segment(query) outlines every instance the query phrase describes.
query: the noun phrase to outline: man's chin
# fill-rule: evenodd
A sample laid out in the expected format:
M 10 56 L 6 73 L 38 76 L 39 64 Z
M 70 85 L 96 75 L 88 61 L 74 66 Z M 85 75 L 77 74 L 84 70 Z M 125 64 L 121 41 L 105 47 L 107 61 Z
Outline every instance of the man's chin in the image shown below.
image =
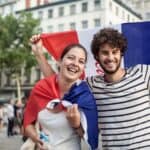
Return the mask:
M 117 69 L 108 69 L 110 70 L 106 69 L 103 69 L 106 74 L 113 74 L 117 72 Z

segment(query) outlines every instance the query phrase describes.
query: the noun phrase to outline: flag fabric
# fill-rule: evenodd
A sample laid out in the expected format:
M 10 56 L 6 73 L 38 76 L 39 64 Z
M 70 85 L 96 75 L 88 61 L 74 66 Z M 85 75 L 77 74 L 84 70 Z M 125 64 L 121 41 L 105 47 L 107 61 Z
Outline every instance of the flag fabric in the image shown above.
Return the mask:
M 140 22 L 136 23 L 124 23 L 119 25 L 109 26 L 105 26 L 107 27 L 111 27 L 116 29 L 123 33 L 126 37 L 128 42 L 128 48 L 122 63 L 123 66 L 128 67 L 141 63 L 142 64 L 150 64 L 150 52 L 149 54 L 150 46 L 149 42 L 150 40 L 150 22 Z M 86 76 L 89 76 L 98 74 L 102 74 L 102 70 L 98 63 L 95 61 L 90 51 L 90 46 L 93 36 L 97 31 L 101 29 L 101 26 L 100 28 L 88 29 L 87 30 L 62 32 L 50 34 L 43 34 L 41 35 L 43 43 L 45 47 L 54 57 L 57 61 L 59 59 L 60 55 L 63 50 L 63 48 L 69 44 L 76 43 L 80 42 L 79 43 L 81 44 L 87 49 L 88 53 L 88 61 L 86 67 L 87 65 L 85 72 Z
M 90 90 L 86 82 L 84 81 L 78 80 L 81 82 L 76 82 L 60 101 L 60 102 L 64 100 L 69 102 L 72 104 L 78 104 L 79 110 L 84 114 L 85 118 L 85 125 L 84 124 L 82 125 L 87 127 L 84 131 L 85 131 L 84 136 L 87 141 L 90 150 L 96 150 L 98 147 L 98 117 L 96 105 L 96 102 L 93 95 Z M 30 124 L 36 121 L 37 119 L 38 114 L 42 109 L 46 108 L 48 103 L 52 102 L 57 99 L 60 99 L 60 95 L 57 80 L 57 76 L 56 74 L 49 77 L 43 79 L 38 82 L 33 89 L 29 98 L 27 105 L 25 109 L 24 118 L 24 126 L 25 128 Z M 62 110 L 65 110 L 65 107 L 61 107 Z
M 73 104 L 78 104 L 79 109 L 84 116 L 83 117 L 85 116 L 85 118 L 82 122 L 81 120 L 82 127 L 84 128 L 84 138 L 87 142 L 89 145 L 89 149 L 94 150 L 96 150 L 98 147 L 98 115 L 95 98 L 94 97 L 89 88 L 86 82 L 84 81 L 83 81 L 78 84 L 78 82 L 72 86 L 72 87 L 67 94 L 64 95 L 63 99 L 68 101 L 72 103 Z
M 128 42 L 128 48 L 125 57 L 124 56 L 125 67 L 129 67 L 138 64 L 150 64 L 150 43 L 150 22 L 142 22 L 140 23 L 128 23 L 122 24 L 122 31 L 127 38 Z

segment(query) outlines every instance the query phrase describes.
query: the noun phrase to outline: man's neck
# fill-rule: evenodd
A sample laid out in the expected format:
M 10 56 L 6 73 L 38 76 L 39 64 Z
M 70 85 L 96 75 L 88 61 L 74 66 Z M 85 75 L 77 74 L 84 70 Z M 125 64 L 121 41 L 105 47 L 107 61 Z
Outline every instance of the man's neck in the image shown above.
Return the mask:
M 119 81 L 124 77 L 126 73 L 125 69 L 121 68 L 118 70 L 118 71 L 112 74 L 108 74 L 107 72 L 104 76 L 104 80 L 109 83 L 111 83 Z

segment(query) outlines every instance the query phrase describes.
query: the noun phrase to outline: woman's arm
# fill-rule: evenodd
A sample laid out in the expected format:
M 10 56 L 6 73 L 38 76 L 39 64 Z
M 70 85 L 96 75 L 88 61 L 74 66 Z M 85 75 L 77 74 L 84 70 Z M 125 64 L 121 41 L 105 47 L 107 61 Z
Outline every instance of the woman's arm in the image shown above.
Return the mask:
M 40 37 L 40 35 L 33 35 L 30 39 L 30 41 L 32 45 L 31 48 L 32 46 L 32 50 L 38 63 L 41 70 L 44 76 L 46 77 L 55 73 L 51 66 L 48 62 L 43 52 L 43 45 L 42 41 Z
M 33 142 L 37 143 L 42 140 L 39 139 L 39 138 L 38 134 L 34 125 L 32 124 L 28 125 L 25 129 L 25 135 L 29 137 L 33 140 Z

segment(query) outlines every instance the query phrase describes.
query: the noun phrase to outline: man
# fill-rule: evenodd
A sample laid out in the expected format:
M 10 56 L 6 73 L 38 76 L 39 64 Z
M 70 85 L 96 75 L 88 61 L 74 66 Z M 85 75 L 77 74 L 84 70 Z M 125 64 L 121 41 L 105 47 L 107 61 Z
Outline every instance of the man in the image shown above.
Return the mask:
M 137 65 L 128 69 L 121 68 L 121 60 L 127 47 L 127 43 L 125 37 L 120 33 L 116 30 L 111 28 L 104 28 L 95 34 L 92 41 L 91 48 L 94 57 L 100 64 L 104 71 L 104 76 L 93 76 L 86 79 L 93 93 L 96 100 L 98 112 L 99 127 L 102 138 L 102 143 L 103 149 L 112 150 L 123 149 L 131 149 L 150 150 L 150 65 Z M 74 122 L 79 121 L 78 112 L 78 110 L 69 110 L 72 111 L 72 116 L 67 116 L 72 126 L 74 127 Z M 49 75 L 50 71 L 52 74 L 52 69 L 47 67 L 44 72 L 45 75 Z M 41 70 L 43 71 L 44 66 Z

